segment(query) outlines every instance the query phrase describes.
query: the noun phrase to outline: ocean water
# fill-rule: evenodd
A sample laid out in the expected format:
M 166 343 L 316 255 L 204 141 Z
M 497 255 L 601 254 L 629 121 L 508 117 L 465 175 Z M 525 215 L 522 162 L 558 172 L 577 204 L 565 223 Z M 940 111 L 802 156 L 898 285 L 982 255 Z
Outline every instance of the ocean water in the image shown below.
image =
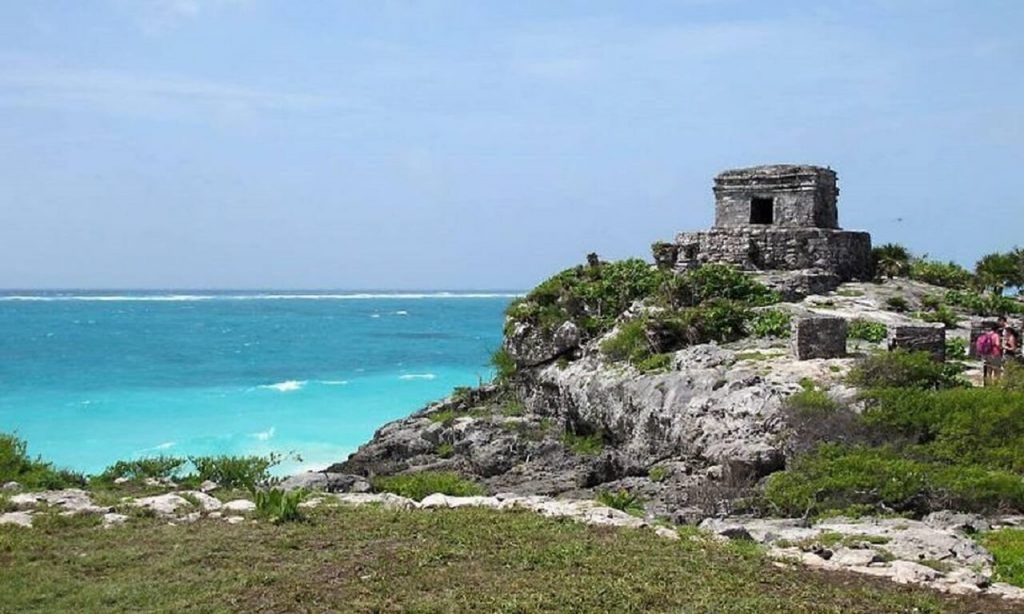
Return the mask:
M 500 343 L 503 311 L 515 293 L 414 294 L 333 293 L 9 292 L 0 293 L 0 432 L 14 432 L 28 441 L 30 453 L 79 471 L 98 472 L 116 460 L 161 454 L 177 455 L 298 453 L 276 470 L 281 474 L 343 460 L 385 422 L 406 415 L 461 385 L 473 385 L 490 378 L 489 355 Z

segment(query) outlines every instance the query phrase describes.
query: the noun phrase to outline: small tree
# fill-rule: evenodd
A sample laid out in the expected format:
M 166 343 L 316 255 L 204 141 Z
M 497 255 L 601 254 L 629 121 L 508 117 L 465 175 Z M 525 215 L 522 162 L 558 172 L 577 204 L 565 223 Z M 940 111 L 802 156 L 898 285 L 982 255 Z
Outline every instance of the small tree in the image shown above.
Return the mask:
M 909 271 L 911 256 L 910 252 L 904 247 L 898 244 L 892 243 L 888 243 L 877 247 L 872 250 L 872 259 L 875 269 L 877 275 L 889 278 L 893 278 L 899 276 L 905 276 Z

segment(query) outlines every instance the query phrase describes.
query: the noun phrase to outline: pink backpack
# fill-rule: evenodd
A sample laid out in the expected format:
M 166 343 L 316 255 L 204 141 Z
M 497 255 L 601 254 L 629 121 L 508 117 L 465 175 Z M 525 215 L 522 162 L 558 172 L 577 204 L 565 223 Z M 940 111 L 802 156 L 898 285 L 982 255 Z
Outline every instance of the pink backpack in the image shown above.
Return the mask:
M 975 343 L 975 347 L 978 355 L 983 356 L 989 356 L 998 354 L 999 345 L 997 332 L 989 331 L 978 337 Z

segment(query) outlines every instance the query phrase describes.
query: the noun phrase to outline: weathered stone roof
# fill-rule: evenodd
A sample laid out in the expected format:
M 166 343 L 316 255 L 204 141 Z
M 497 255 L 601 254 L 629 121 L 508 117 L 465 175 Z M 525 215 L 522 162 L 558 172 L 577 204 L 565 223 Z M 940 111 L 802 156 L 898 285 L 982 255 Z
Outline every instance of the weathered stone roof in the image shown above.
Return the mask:
M 773 165 L 764 165 L 735 169 L 725 170 L 717 175 L 715 179 L 729 179 L 752 178 L 750 179 L 801 175 L 816 175 L 825 173 L 834 174 L 833 170 L 823 167 L 811 165 L 787 164 L 775 164 Z

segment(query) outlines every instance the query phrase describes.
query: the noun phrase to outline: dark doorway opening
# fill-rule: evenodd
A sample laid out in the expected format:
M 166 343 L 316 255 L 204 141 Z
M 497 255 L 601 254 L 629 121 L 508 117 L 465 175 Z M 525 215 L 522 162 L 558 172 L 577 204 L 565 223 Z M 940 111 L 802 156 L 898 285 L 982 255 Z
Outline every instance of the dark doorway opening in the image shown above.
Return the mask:
M 750 224 L 773 224 L 774 220 L 774 203 L 772 198 L 755 197 L 751 199 L 750 220 Z

